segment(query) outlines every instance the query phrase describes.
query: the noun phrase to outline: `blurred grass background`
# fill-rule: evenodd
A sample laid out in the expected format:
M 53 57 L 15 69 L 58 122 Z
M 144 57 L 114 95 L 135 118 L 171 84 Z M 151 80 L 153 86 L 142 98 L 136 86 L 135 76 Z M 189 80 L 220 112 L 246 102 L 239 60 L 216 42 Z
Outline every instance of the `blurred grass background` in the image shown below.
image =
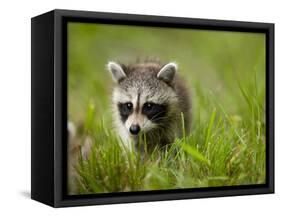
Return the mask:
M 119 61 L 126 64 L 134 62 L 137 58 L 156 57 L 164 62 L 175 61 L 179 67 L 179 72 L 186 80 L 192 92 L 193 114 L 192 133 L 187 139 L 188 143 L 186 147 L 181 140 L 172 145 L 184 147 L 185 156 L 178 160 L 177 165 L 171 165 L 164 161 L 156 164 L 157 156 L 151 157 L 147 166 L 151 168 L 148 173 L 145 163 L 138 181 L 138 187 L 134 188 L 121 178 L 122 174 L 114 174 L 111 179 L 120 179 L 109 185 L 104 181 L 110 179 L 110 174 L 97 176 L 97 172 L 93 167 L 102 165 L 110 156 L 109 149 L 97 148 L 93 153 L 100 151 L 104 153 L 105 158 L 101 158 L 99 162 L 89 160 L 86 164 L 91 165 L 91 169 L 80 168 L 81 181 L 79 193 L 87 193 L 136 190 L 167 189 L 167 188 L 249 184 L 263 183 L 265 175 L 265 42 L 265 35 L 261 33 L 251 33 L 164 28 L 133 26 L 77 23 L 68 23 L 68 119 L 77 125 L 89 121 L 89 108 L 94 107 L 92 116 L 90 120 L 93 124 L 87 126 L 88 131 L 79 132 L 81 139 L 86 133 L 93 137 L 93 147 L 97 147 L 101 144 L 114 142 L 112 138 L 108 138 L 109 134 L 105 135 L 105 129 L 111 129 L 111 120 L 110 101 L 112 86 L 111 75 L 105 70 L 106 63 L 110 60 Z M 196 155 L 209 162 L 207 166 L 193 159 Z M 178 170 L 179 174 L 168 175 L 166 170 Z M 170 177 L 178 177 L 177 182 Z M 150 181 L 146 178 L 149 172 Z M 233 171 L 229 173 L 229 166 Z M 127 167 L 122 163 L 121 167 Z

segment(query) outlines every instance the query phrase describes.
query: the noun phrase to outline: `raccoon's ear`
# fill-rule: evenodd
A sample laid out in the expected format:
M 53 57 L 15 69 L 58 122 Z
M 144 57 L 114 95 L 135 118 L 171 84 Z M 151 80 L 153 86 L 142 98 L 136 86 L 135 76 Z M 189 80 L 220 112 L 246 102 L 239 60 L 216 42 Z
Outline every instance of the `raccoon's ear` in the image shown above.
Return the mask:
M 118 63 L 114 62 L 110 62 L 112 61 L 108 62 L 107 66 L 108 70 L 112 75 L 114 81 L 118 83 L 120 80 L 126 77 L 126 75 L 122 67 Z
M 169 63 L 165 65 L 164 65 L 158 73 L 157 76 L 157 78 L 162 80 L 166 82 L 167 83 L 171 83 L 173 81 L 175 74 L 177 70 L 177 64 L 175 63 Z

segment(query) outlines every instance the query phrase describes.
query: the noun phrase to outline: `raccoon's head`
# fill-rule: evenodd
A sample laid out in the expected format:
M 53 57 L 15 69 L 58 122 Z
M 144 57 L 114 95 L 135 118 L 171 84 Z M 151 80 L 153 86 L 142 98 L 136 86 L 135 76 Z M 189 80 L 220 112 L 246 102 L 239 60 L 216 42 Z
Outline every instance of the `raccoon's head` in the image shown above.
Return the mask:
M 169 63 L 165 65 L 161 65 L 156 63 L 140 63 L 127 66 L 113 62 L 109 62 L 107 66 L 108 69 L 111 73 L 116 85 L 113 92 L 113 110 L 115 111 L 115 115 L 118 121 L 126 130 L 131 137 L 137 136 L 141 131 L 146 133 L 157 128 L 163 128 L 173 114 L 173 110 L 177 105 L 177 96 L 174 90 L 174 79 L 177 69 L 177 65 L 174 63 Z

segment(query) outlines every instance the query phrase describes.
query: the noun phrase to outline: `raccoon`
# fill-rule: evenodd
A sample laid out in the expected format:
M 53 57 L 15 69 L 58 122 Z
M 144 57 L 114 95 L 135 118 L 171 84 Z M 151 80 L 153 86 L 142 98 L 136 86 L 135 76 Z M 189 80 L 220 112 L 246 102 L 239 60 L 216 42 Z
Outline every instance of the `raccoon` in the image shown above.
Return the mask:
M 190 130 L 191 120 L 191 101 L 190 92 L 185 83 L 180 77 L 177 72 L 177 64 L 173 62 L 162 64 L 157 61 L 151 61 L 137 62 L 133 64 L 126 65 L 111 61 L 107 65 L 108 70 L 111 74 L 115 84 L 112 95 L 112 99 L 113 121 L 118 134 L 125 144 L 134 144 L 136 148 L 144 146 L 140 142 L 139 136 L 145 134 L 145 141 L 148 149 L 152 149 L 158 146 L 163 147 L 173 142 L 176 137 L 181 137 L 188 134 Z
M 69 121 L 67 125 L 68 137 L 68 157 L 67 155 L 68 162 L 68 169 L 67 173 L 68 179 L 68 193 L 71 194 L 76 194 L 78 191 L 78 187 L 77 183 L 79 180 L 79 174 L 78 174 L 76 169 L 79 164 L 79 159 L 81 156 L 83 160 L 87 160 L 90 154 L 93 142 L 90 136 L 86 135 L 84 138 L 80 138 L 77 134 L 77 128 L 73 122 Z M 78 130 L 81 130 L 81 126 L 78 126 Z

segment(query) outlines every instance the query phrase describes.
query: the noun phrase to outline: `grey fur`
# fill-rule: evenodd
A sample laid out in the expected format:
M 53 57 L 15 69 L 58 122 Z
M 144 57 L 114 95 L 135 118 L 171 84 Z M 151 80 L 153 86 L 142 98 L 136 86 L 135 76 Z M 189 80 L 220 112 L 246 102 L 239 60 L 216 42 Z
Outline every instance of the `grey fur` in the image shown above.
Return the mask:
M 183 115 L 185 124 L 186 136 L 189 132 L 191 123 L 191 99 L 190 92 L 187 87 L 185 82 L 179 76 L 177 72 L 176 74 L 177 67 L 175 63 L 162 64 L 158 61 L 147 61 L 126 65 L 118 64 L 122 69 L 126 76 L 122 76 L 122 79 L 119 79 L 113 91 L 113 118 L 116 129 L 123 141 L 127 143 L 131 141 L 138 143 L 138 138 L 131 135 L 128 130 L 128 125 L 135 122 L 141 125 L 142 131 L 144 131 L 146 135 L 148 148 L 151 148 L 157 145 L 164 146 L 173 142 L 176 137 L 182 137 L 182 123 L 181 112 Z M 149 121 L 148 122 L 141 112 L 134 111 L 134 112 L 125 123 L 122 122 L 120 116 L 118 108 L 118 103 L 125 103 L 129 101 L 135 102 L 136 96 L 140 97 L 140 107 L 142 107 L 145 102 L 149 101 L 154 103 L 167 105 L 167 114 L 162 119 L 160 124 L 155 124 Z
M 157 74 L 157 78 L 158 78 L 166 82 L 167 83 L 171 83 L 173 80 L 177 69 L 177 65 L 174 63 L 169 63 L 167 64 L 161 68 L 161 69 Z
M 108 70 L 112 73 L 112 77 L 115 82 L 118 82 L 126 77 L 126 75 L 123 70 L 122 67 L 118 64 L 114 62 L 110 62 L 107 64 Z

